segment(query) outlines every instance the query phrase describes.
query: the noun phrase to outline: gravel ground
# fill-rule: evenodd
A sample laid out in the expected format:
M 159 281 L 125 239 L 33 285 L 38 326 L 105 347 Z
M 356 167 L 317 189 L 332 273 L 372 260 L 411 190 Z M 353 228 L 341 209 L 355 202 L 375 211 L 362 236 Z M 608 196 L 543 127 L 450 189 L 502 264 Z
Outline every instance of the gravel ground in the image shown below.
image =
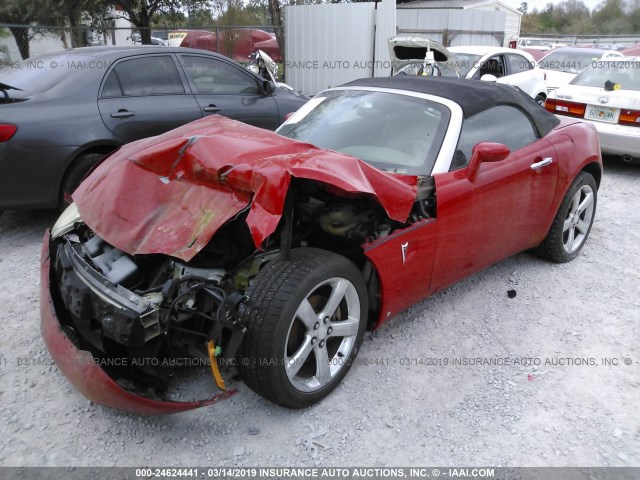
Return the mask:
M 39 268 L 38 259 L 43 230 L 55 220 L 53 212 L 5 213 L 0 217 L 0 402 L 0 466 L 134 466 L 138 465 L 281 466 L 417 465 L 522 466 L 640 466 L 640 342 L 640 301 L 637 296 L 640 278 L 640 169 L 609 159 L 602 184 L 596 220 L 584 253 L 571 264 L 555 265 L 521 253 L 432 297 L 391 320 L 375 334 L 368 334 L 358 358 L 370 364 L 356 364 L 340 387 L 328 398 L 311 408 L 293 412 L 270 404 L 242 386 L 236 397 L 211 407 L 167 417 L 142 418 L 93 405 L 76 392 L 54 366 L 20 366 L 20 359 L 50 359 L 40 335 L 38 301 Z M 524 365 L 453 365 L 454 359 L 495 357 L 521 358 Z M 602 365 L 603 358 L 611 358 L 619 365 Z M 507 295 L 509 289 L 517 292 L 513 299 Z

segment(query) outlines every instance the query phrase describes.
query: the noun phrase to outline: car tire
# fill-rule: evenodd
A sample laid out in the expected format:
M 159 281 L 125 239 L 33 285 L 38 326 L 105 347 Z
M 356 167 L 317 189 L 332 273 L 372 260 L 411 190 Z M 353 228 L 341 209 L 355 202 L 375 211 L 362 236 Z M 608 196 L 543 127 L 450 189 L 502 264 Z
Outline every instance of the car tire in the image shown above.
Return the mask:
M 543 107 L 544 107 L 546 99 L 546 97 L 544 94 L 540 93 L 535 97 L 535 101 L 540 105 Z
M 83 154 L 77 157 L 66 171 L 65 176 L 62 183 L 58 201 L 58 209 L 63 210 L 70 204 L 67 200 L 67 194 L 71 195 L 75 191 L 89 171 L 106 155 L 99 153 L 89 153 L 87 154 Z
M 534 251 L 539 256 L 558 263 L 568 262 L 576 258 L 584 246 L 589 235 L 595 216 L 597 204 L 597 185 L 593 176 L 586 172 L 582 171 L 575 178 L 567 192 L 561 204 L 546 238 Z
M 289 260 L 275 260 L 266 265 L 251 282 L 246 294 L 249 299 L 240 306 L 241 320 L 247 328 L 237 359 L 238 370 L 246 385 L 258 394 L 279 405 L 291 408 L 302 408 L 313 404 L 325 397 L 337 386 L 348 371 L 361 346 L 368 315 L 367 289 L 361 273 L 351 261 L 335 253 L 313 248 L 292 249 Z

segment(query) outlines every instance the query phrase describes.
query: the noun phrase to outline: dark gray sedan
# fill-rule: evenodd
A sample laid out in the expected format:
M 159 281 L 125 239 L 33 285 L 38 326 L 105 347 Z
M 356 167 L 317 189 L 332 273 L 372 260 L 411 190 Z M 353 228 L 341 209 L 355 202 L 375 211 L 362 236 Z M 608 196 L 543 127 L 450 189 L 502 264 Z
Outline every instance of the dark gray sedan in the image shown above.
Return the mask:
M 128 47 L 92 47 L 68 50 L 9 65 L 0 71 L 0 210 L 56 207 L 64 202 L 65 194 L 73 192 L 88 170 L 104 156 L 125 143 L 159 134 L 211 114 L 218 114 L 273 131 L 283 122 L 286 115 L 299 109 L 309 98 L 259 77 L 223 56 L 206 51 L 184 48 Z

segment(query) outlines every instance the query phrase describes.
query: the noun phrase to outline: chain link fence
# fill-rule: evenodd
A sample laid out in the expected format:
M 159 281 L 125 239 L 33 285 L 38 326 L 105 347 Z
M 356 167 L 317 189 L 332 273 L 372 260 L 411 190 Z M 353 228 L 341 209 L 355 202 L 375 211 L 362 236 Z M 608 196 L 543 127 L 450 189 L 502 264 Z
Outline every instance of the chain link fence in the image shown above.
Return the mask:
M 74 28 L 64 27 L 0 24 L 0 63 L 13 63 L 25 59 L 70 48 L 112 45 L 141 45 L 149 33 L 151 44 L 160 47 L 169 46 L 198 48 L 223 54 L 237 61 L 246 62 L 251 54 L 258 50 L 263 50 L 277 62 L 283 62 L 283 54 L 277 41 L 274 26 L 235 26 L 151 28 L 146 31 L 136 28 L 96 27 L 80 27 Z

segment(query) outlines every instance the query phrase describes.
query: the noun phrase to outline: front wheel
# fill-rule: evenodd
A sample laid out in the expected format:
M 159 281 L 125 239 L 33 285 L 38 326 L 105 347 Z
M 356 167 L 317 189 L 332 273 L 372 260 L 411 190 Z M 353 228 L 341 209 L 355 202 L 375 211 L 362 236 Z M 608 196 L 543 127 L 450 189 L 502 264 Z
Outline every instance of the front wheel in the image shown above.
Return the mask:
M 541 245 L 536 248 L 535 252 L 542 257 L 560 263 L 571 261 L 578 255 L 586 242 L 594 220 L 597 203 L 597 185 L 593 176 L 583 171 L 578 174 L 572 183 L 562 202 L 547 236 Z
M 239 351 L 238 365 L 241 377 L 252 390 L 277 404 L 291 408 L 302 408 L 315 403 L 329 394 L 345 376 L 357 354 L 363 339 L 368 310 L 366 285 L 356 266 L 344 257 L 327 251 L 309 248 L 293 249 L 289 260 L 277 260 L 270 263 L 253 279 L 247 292 L 248 300 L 241 309 L 242 318 L 248 330 Z

